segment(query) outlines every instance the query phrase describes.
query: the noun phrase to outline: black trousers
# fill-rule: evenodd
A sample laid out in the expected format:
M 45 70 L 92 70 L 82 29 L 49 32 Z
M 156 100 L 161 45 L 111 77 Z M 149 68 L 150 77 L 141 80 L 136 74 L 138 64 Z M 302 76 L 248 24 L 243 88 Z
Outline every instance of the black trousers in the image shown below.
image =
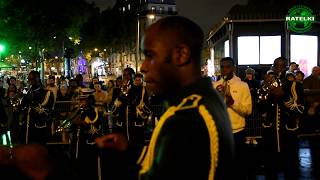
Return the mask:
M 267 141 L 264 145 L 265 165 L 266 176 L 266 180 L 272 180 L 277 179 L 280 172 L 284 172 L 285 179 L 291 180 L 295 180 L 299 179 L 300 172 L 299 171 L 299 155 L 298 153 L 299 149 L 298 138 L 296 132 L 292 131 L 282 130 L 280 133 L 280 153 L 276 146 L 276 142 Z
M 246 177 L 247 172 L 246 149 L 245 138 L 246 134 L 244 130 L 241 131 L 233 134 L 234 138 L 235 146 L 235 160 L 233 166 L 232 179 L 242 180 L 247 178 Z

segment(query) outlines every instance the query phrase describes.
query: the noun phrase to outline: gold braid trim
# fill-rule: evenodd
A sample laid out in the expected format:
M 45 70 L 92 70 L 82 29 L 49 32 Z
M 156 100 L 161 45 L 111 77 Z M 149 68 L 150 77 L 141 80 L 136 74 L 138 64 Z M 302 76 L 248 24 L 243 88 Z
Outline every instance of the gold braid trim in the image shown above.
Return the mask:
M 200 105 L 199 110 L 199 112 L 203 118 L 203 120 L 204 120 L 208 130 L 210 141 L 211 162 L 211 165 L 209 174 L 208 179 L 210 180 L 214 179 L 217 166 L 218 166 L 218 161 L 219 145 L 219 141 L 217 128 L 212 116 L 211 115 L 204 105 Z
M 147 173 L 150 169 L 155 158 L 154 156 L 156 143 L 162 127 L 169 118 L 174 115 L 176 111 L 194 108 L 199 108 L 199 112 L 203 118 L 207 127 L 209 135 L 210 141 L 211 163 L 210 171 L 208 176 L 210 180 L 214 179 L 215 172 L 218 164 L 219 142 L 218 134 L 217 129 L 215 122 L 210 114 L 203 104 L 199 107 L 199 101 L 203 98 L 199 95 L 194 94 L 183 99 L 181 103 L 177 107 L 173 106 L 168 109 L 161 117 L 158 123 L 153 132 L 149 146 L 149 147 L 145 156 L 142 163 L 142 167 L 139 173 L 140 178 L 141 175 Z M 191 106 L 186 103 L 192 101 Z M 141 162 L 142 157 L 138 158 Z M 144 152 L 140 155 L 143 156 Z
M 158 123 L 153 132 L 149 146 L 147 153 L 142 163 L 142 167 L 140 171 L 139 172 L 139 176 L 149 171 L 151 167 L 154 160 L 155 146 L 162 127 L 165 123 L 168 118 L 174 115 L 177 109 L 175 106 L 172 106 L 162 115 Z
M 181 110 L 189 109 L 198 107 L 199 102 L 202 97 L 198 95 L 194 94 L 187 97 L 183 99 L 181 103 L 176 107 L 176 106 L 169 107 L 166 112 L 162 115 L 157 125 L 154 130 L 150 141 L 148 150 L 142 162 L 142 167 L 140 171 L 139 172 L 139 176 L 149 171 L 151 167 L 155 157 L 154 158 L 155 148 L 156 142 L 160 133 L 162 127 L 168 119 L 170 117 L 174 115 L 176 111 Z M 188 100 L 194 102 L 190 105 L 187 104 Z M 143 157 L 142 153 L 141 156 Z
M 136 164 L 141 164 L 143 160 L 143 159 L 146 154 L 148 147 L 149 146 L 144 146 L 141 154 L 139 158 L 140 159 L 138 159 Z
M 47 91 L 45 98 L 41 105 L 42 106 L 44 106 L 48 103 L 51 91 Z
M 86 122 L 84 123 L 90 124 L 94 124 L 98 119 L 98 109 L 96 106 L 94 110 L 95 110 L 95 117 L 93 121 L 92 122 L 88 116 L 86 116 L 84 121 Z

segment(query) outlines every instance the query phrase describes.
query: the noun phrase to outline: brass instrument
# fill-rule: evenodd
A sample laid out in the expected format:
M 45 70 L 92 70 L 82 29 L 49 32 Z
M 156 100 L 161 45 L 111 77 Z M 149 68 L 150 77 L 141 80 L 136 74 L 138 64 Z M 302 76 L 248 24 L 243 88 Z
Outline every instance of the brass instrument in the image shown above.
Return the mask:
M 126 96 L 124 97 L 128 96 L 129 91 L 131 87 L 131 82 L 129 81 L 125 82 L 124 82 L 121 87 L 121 95 Z
M 15 96 L 16 97 L 9 98 L 9 104 L 12 108 L 13 113 L 14 112 L 17 112 L 19 110 L 21 103 L 21 98 L 19 98 Z
M 230 94 L 230 86 L 228 85 L 228 81 L 226 75 L 225 77 L 224 75 L 222 84 L 218 85 L 216 88 L 223 98 L 225 98 L 228 94 L 230 97 L 231 92 Z
M 259 101 L 263 101 L 267 100 L 270 94 L 270 91 L 275 88 L 280 87 L 283 85 L 283 84 L 280 79 L 280 78 L 272 76 L 272 79 L 269 81 L 264 81 L 264 82 L 261 88 L 257 90 L 258 100 Z

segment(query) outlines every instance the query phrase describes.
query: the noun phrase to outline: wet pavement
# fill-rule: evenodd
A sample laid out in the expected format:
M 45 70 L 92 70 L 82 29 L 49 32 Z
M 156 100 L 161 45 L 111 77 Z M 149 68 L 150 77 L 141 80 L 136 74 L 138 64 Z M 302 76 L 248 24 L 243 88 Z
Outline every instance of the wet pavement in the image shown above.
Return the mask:
M 315 169 L 311 151 L 309 141 L 307 140 L 301 140 L 300 143 L 299 154 L 300 166 L 299 164 L 300 171 L 300 175 L 299 180 L 320 180 L 320 178 L 316 178 L 315 175 L 316 170 Z M 264 180 L 266 179 L 263 171 L 263 166 L 262 164 L 258 165 L 260 166 L 255 173 L 256 173 L 256 176 L 253 178 L 248 178 L 251 180 Z M 280 173 L 277 180 L 283 180 L 285 179 L 283 173 Z

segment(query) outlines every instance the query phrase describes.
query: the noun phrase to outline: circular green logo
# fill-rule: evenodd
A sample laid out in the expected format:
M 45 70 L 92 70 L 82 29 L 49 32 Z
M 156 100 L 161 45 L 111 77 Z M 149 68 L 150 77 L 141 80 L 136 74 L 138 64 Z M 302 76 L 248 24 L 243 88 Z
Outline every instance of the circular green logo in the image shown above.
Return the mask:
M 295 32 L 299 33 L 303 33 L 309 31 L 312 27 L 313 22 L 315 21 L 315 17 L 313 14 L 313 12 L 309 7 L 300 5 L 299 6 L 295 6 L 288 11 L 288 15 L 286 16 L 286 20 L 288 23 L 289 29 Z

